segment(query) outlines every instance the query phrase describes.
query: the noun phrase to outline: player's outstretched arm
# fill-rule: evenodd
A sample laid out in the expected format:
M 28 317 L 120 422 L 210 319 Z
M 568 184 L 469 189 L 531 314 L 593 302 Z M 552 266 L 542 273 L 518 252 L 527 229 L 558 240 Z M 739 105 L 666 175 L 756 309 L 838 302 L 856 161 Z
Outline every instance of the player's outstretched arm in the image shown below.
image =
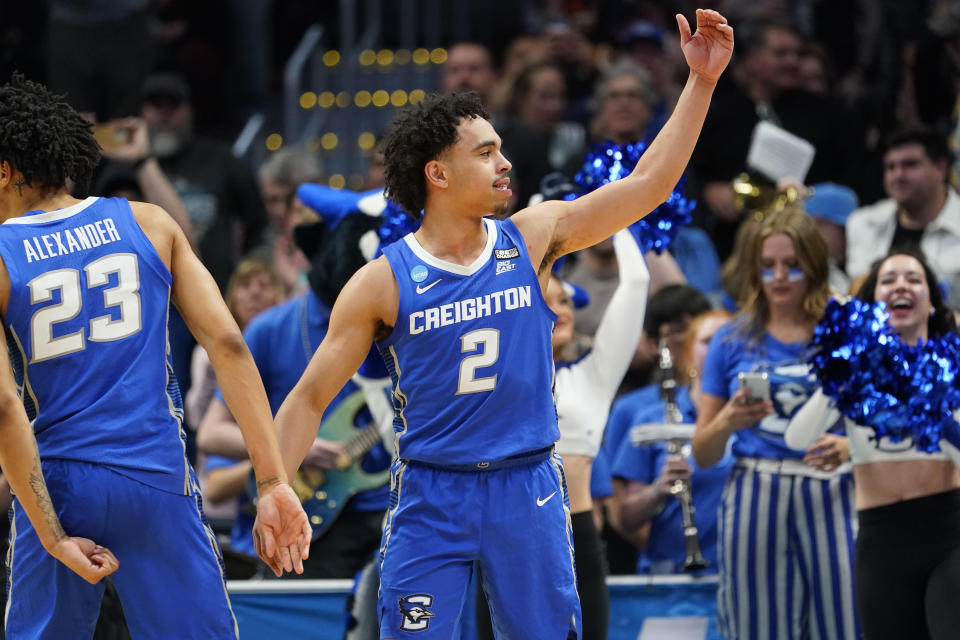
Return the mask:
M 593 245 L 644 216 L 665 201 L 679 180 L 691 156 L 705 118 L 716 83 L 730 59 L 733 49 L 733 31 L 724 17 L 715 11 L 697 9 L 696 33 L 691 33 L 687 20 L 680 14 L 676 15 L 683 52 L 690 70 L 688 80 L 673 113 L 656 138 L 640 158 L 633 172 L 624 179 L 613 182 L 571 202 L 549 201 L 520 212 L 513 217 L 531 248 L 531 259 L 543 258 L 542 263 L 552 262 L 556 257 Z
M 5 342 L 0 352 L 0 443 L 0 468 L 46 550 L 91 584 L 95 584 L 118 569 L 118 561 L 109 550 L 87 539 L 71 537 L 64 532 L 51 499 L 44 479 L 35 436 L 18 393 Z M 0 261 L 0 306 L 5 313 L 9 294 L 9 278 L 5 268 Z
M 194 253 L 179 226 L 160 207 L 133 202 L 132 207 L 138 222 L 173 275 L 172 298 L 197 341 L 207 351 L 226 403 L 240 427 L 257 478 L 258 492 L 258 513 L 264 513 L 270 543 L 282 549 L 282 565 L 285 570 L 302 573 L 302 562 L 308 555 L 311 532 L 307 517 L 287 481 L 280 456 L 268 401 L 259 373 L 240 331 L 222 298 L 216 283 Z

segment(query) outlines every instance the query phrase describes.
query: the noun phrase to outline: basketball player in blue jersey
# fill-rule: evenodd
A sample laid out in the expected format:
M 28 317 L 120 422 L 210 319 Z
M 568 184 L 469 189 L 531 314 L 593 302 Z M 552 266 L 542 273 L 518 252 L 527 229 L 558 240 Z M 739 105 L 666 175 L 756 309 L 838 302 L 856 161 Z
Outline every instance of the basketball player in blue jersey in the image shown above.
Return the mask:
M 166 320 L 171 299 L 208 353 L 229 404 L 243 431 L 259 481 L 260 544 L 276 569 L 301 570 L 310 537 L 310 526 L 286 480 L 263 386 L 242 337 L 213 280 L 193 253 L 178 225 L 160 207 L 118 199 L 72 198 L 66 187 L 67 178 L 85 184 L 100 155 L 89 126 L 72 108 L 41 86 L 16 76 L 0 89 L 0 303 L 10 366 L 0 366 L 0 462 L 17 495 L 12 508 L 5 629 L 8 638 L 91 638 L 104 588 L 99 579 L 112 572 L 130 632 L 136 638 L 237 638 L 237 629 L 226 593 L 219 548 L 202 515 L 196 479 L 186 459 L 181 425 L 183 412 L 169 357 Z
M 509 163 L 501 153 L 500 142 L 476 93 L 432 95 L 399 113 L 385 139 L 386 193 L 409 212 L 424 212 L 421 229 L 384 249 L 385 255 L 360 269 L 343 290 L 333 309 L 328 334 L 276 417 L 284 463 L 291 472 L 300 464 L 314 439 L 321 414 L 376 341 L 393 376 L 397 460 L 393 468 L 391 504 L 381 543 L 380 638 L 450 638 L 454 633 L 473 569 L 478 564 L 498 638 L 580 638 L 568 504 L 560 461 L 552 451 L 559 434 L 551 387 L 553 374 L 551 332 L 555 317 L 544 300 L 552 263 L 558 256 L 596 244 L 661 204 L 677 182 L 692 152 L 717 80 L 732 54 L 733 32 L 720 13 L 698 10 L 695 35 L 684 18 L 677 15 L 682 48 L 691 72 L 675 112 L 629 176 L 571 202 L 549 200 L 500 222 L 487 217 L 503 209 L 510 196 Z

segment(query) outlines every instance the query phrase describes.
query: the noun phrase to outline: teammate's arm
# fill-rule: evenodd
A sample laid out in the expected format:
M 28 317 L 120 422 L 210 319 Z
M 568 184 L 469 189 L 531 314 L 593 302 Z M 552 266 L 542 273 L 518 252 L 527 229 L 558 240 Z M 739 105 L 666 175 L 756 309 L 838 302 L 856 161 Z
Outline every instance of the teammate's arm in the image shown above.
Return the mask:
M 733 48 L 733 30 L 718 12 L 697 9 L 697 32 L 691 35 L 689 24 L 682 15 L 677 15 L 682 48 L 690 70 L 688 80 L 671 117 L 643 155 L 630 175 L 573 201 L 548 201 L 518 213 L 513 218 L 530 246 L 532 260 L 542 259 L 542 264 L 550 263 L 557 257 L 595 244 L 642 217 L 665 201 L 677 183 L 689 160 L 703 124 L 716 82 L 729 61 Z
M 266 552 L 272 557 L 276 552 L 275 545 L 279 545 L 284 570 L 302 572 L 302 560 L 307 558 L 311 534 L 310 527 L 299 501 L 288 484 L 279 452 L 266 393 L 254 361 L 239 329 L 222 298 L 215 281 L 196 256 L 179 226 L 161 208 L 141 203 L 131 203 L 137 221 L 173 274 L 172 298 L 197 341 L 207 352 L 226 403 L 240 427 L 257 479 L 258 493 L 258 514 L 264 515 L 263 541 Z
M 34 528 L 41 543 L 47 551 L 87 581 L 94 584 L 118 569 L 118 561 L 109 550 L 88 539 L 68 536 L 61 525 L 47 488 L 43 474 L 36 440 L 17 388 L 5 342 L 0 350 L 0 442 L 0 468 Z M 0 308 L 5 312 L 11 286 L 5 266 L 0 260 Z

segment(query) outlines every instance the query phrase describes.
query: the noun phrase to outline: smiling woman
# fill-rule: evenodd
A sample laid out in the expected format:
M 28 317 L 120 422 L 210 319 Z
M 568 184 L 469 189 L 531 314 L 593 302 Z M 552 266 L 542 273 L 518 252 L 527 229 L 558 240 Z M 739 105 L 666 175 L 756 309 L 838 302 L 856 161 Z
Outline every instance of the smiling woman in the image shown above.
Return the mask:
M 960 614 L 955 605 L 960 598 L 960 472 L 956 465 L 960 455 L 952 446 L 941 440 L 942 451 L 929 453 L 883 439 L 878 442 L 872 430 L 845 420 L 854 468 L 859 527 L 856 545 L 856 604 L 866 637 L 881 640 L 897 638 L 952 638 L 960 624 Z M 904 343 L 914 345 L 956 331 L 952 313 L 944 304 L 932 270 L 920 253 L 910 249 L 897 249 L 874 266 L 857 294 L 865 302 L 884 302 L 889 310 L 889 325 Z M 796 446 L 805 446 L 819 435 L 818 425 L 831 424 L 841 417 L 820 391 L 790 425 L 785 438 Z

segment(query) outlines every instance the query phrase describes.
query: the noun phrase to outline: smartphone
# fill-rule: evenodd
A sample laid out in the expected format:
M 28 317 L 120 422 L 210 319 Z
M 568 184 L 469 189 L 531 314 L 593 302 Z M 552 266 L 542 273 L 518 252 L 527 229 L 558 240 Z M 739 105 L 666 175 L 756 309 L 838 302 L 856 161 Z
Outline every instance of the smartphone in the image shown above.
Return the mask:
M 132 131 L 128 128 L 120 127 L 113 123 L 94 124 L 93 131 L 93 135 L 101 148 L 106 149 L 118 148 L 129 144 Z
M 770 384 L 767 372 L 739 372 L 738 377 L 739 388 L 748 390 L 748 394 L 746 398 L 746 403 L 766 402 L 770 400 Z

